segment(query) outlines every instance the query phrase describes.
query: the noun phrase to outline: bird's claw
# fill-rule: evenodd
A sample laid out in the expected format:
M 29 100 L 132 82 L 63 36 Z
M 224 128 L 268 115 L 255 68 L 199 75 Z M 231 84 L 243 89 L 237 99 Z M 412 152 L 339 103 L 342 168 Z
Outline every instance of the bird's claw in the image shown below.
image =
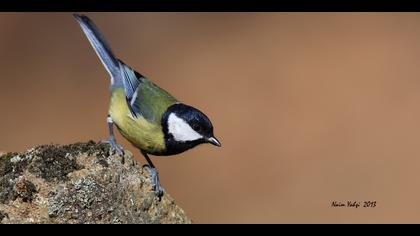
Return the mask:
M 164 190 L 161 185 L 159 179 L 158 173 L 156 169 L 151 167 L 147 166 L 146 167 L 150 172 L 152 184 L 153 189 L 154 189 L 156 194 L 159 198 L 163 196 Z
M 119 156 L 124 157 L 124 150 L 122 146 L 118 144 L 117 144 L 115 139 L 110 138 L 110 139 L 105 140 L 101 140 L 101 143 L 105 143 L 110 145 L 111 146 L 111 150 L 116 152 Z

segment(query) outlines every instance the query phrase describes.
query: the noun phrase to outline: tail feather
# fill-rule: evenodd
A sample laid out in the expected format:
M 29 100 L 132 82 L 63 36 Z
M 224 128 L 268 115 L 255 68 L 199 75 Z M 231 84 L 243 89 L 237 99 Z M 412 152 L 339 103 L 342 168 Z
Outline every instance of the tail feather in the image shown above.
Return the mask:
M 82 29 L 95 51 L 106 69 L 111 76 L 111 84 L 115 83 L 115 79 L 121 77 L 120 65 L 117 59 L 109 46 L 97 27 L 92 20 L 90 20 L 87 16 L 75 14 L 72 15 L 76 18 Z

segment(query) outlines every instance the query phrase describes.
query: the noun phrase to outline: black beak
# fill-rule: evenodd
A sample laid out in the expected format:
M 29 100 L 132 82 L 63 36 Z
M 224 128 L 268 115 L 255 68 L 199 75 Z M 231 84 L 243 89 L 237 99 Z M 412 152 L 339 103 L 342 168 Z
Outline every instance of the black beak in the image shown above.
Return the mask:
M 221 147 L 221 143 L 214 137 L 211 137 L 207 139 L 207 142 L 219 147 Z

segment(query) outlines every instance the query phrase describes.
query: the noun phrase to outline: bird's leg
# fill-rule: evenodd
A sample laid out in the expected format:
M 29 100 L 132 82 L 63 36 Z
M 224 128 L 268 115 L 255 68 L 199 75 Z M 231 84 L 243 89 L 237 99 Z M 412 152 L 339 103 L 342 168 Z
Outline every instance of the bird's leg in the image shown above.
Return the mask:
M 163 188 L 161 187 L 157 170 L 148 156 L 148 155 L 146 152 L 142 151 L 141 152 L 145 158 L 148 163 L 149 167 L 148 166 L 151 175 L 152 183 L 153 186 L 156 193 L 159 198 L 163 195 Z
M 112 150 L 116 151 L 116 152 L 118 155 L 123 157 L 124 155 L 124 151 L 121 145 L 117 144 L 114 134 L 113 129 L 113 121 L 110 115 L 107 116 L 107 121 L 109 132 L 109 139 L 107 140 L 103 140 L 100 142 L 104 143 L 108 143 L 111 147 Z

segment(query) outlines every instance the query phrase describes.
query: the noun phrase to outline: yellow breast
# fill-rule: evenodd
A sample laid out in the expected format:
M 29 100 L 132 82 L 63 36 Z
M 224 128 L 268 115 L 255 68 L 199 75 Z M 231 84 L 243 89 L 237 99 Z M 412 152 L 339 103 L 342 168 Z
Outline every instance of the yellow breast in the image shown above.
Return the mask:
M 123 88 L 112 89 L 109 109 L 109 113 L 114 122 L 123 136 L 136 147 L 145 151 L 149 153 L 157 153 L 161 152 L 165 150 L 164 133 L 163 135 L 161 124 L 150 123 L 143 116 L 132 117 L 128 106 Z

